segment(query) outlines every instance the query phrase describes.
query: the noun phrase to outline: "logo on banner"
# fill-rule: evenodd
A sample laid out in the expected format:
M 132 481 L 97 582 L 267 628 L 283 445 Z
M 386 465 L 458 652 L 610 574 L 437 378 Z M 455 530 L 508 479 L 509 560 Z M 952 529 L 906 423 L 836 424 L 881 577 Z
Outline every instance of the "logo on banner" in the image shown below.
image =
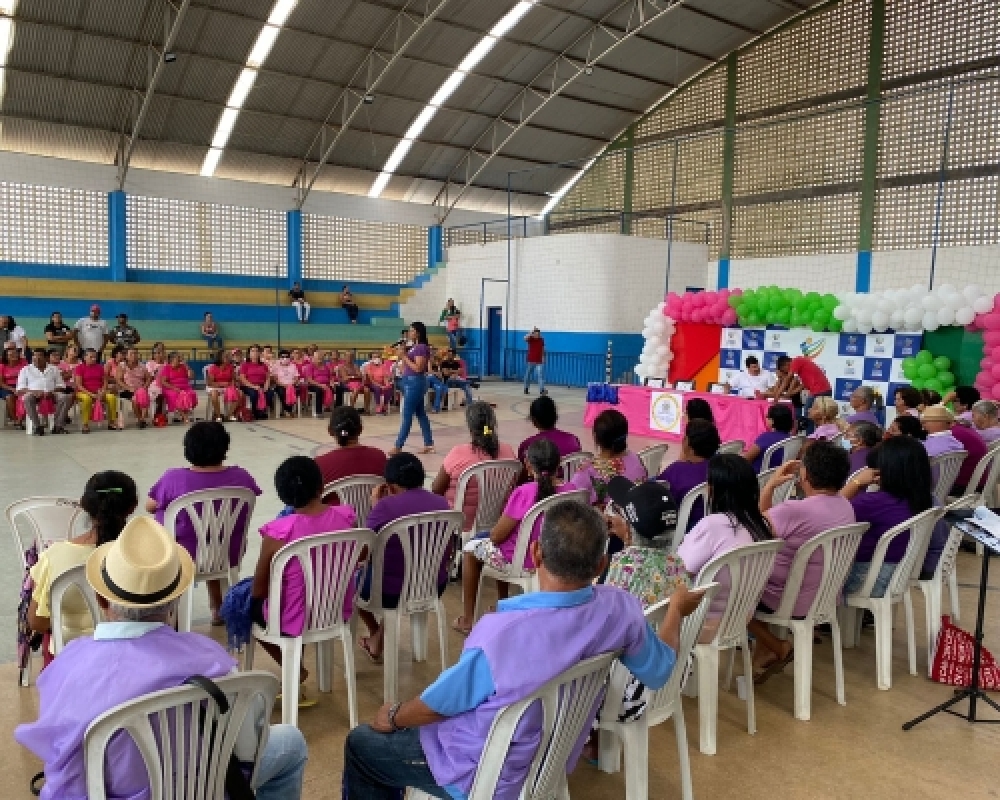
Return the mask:
M 850 378 L 856 377 L 862 374 L 863 363 L 863 359 L 859 358 L 850 358 L 843 361 L 843 372 L 845 377 Z
M 890 380 L 891 366 L 891 360 L 887 358 L 866 358 L 864 361 L 864 379 L 868 381 L 886 382 Z
M 724 349 L 720 351 L 720 369 L 725 370 L 740 370 L 741 366 L 740 360 L 741 354 L 740 350 Z
M 807 337 L 799 346 L 802 354 L 806 357 L 812 360 L 817 359 L 822 353 L 825 347 L 826 339 L 815 339 L 812 337 Z
M 778 351 L 783 349 L 783 339 L 782 332 L 772 331 L 769 336 L 769 341 L 767 347 L 768 350 Z
M 765 331 L 761 330 L 756 330 L 746 329 L 742 331 L 743 335 L 742 344 L 743 349 L 748 350 L 760 350 L 764 349 L 764 345 Z
M 877 335 L 873 337 L 868 337 L 870 340 L 870 350 L 865 354 L 869 356 L 881 356 L 891 358 L 892 354 L 892 344 L 895 337 L 882 335 Z
M 721 346 L 723 350 L 727 349 L 738 350 L 742 348 L 743 336 L 743 331 L 740 329 L 730 329 L 728 328 L 723 330 L 723 337 Z
M 839 401 L 844 402 L 848 401 L 851 395 L 858 387 L 862 385 L 862 381 L 857 379 L 836 378 L 834 388 L 834 398 Z
M 683 401 L 681 395 L 671 392 L 655 392 L 651 394 L 650 407 L 650 428 L 659 431 L 679 435 L 681 431 Z
M 849 333 L 843 333 L 839 335 L 838 348 L 838 353 L 842 356 L 864 356 L 865 341 L 866 337 L 864 335 Z
M 893 358 L 900 359 L 910 357 L 914 357 L 921 348 L 922 337 L 919 335 L 913 335 L 897 334 L 894 338 L 894 347 Z
M 762 369 L 772 372 L 777 371 L 777 359 L 787 354 L 784 352 L 779 352 L 765 351 L 762 360 Z

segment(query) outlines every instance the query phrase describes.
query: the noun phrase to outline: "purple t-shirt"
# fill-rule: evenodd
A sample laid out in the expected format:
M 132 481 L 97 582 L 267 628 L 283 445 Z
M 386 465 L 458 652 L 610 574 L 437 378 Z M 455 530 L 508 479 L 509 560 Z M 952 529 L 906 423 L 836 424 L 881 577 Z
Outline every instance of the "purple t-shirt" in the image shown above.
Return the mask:
M 408 350 L 407 355 L 410 360 L 414 360 L 419 357 L 430 358 L 430 349 L 428 345 L 422 344 L 417 344 Z M 415 371 L 405 362 L 403 364 L 403 377 L 413 376 L 420 374 L 426 374 L 426 371 L 419 373 Z
M 369 513 L 367 520 L 367 527 L 377 532 L 390 523 L 402 517 L 426 512 L 451 510 L 448 500 L 421 487 L 384 498 L 376 503 Z M 384 555 L 382 590 L 383 594 L 398 595 L 402 589 L 404 573 L 404 556 L 402 546 L 398 538 L 394 536 L 387 544 Z M 448 578 L 448 558 L 447 553 L 440 567 L 438 586 L 446 585 Z
M 251 475 L 241 467 L 229 466 L 219 471 L 207 472 L 194 471 L 188 468 L 171 468 L 166 471 L 150 490 L 148 496 L 157 502 L 158 506 L 155 516 L 156 521 L 163 524 L 165 512 L 170 503 L 186 494 L 201 490 L 231 487 L 251 489 L 258 497 L 262 492 Z M 177 519 L 174 535 L 176 541 L 187 549 L 192 558 L 196 558 L 197 537 L 187 514 L 180 514 Z M 248 520 L 245 510 L 240 517 L 230 543 L 230 564 L 235 567 L 239 562 L 243 541 L 247 528 Z
M 883 491 L 858 493 L 851 501 L 857 522 L 868 522 L 870 526 L 863 536 L 855 560 L 861 563 L 871 562 L 879 539 L 885 532 L 913 516 L 906 500 L 895 497 Z M 909 538 L 908 533 L 895 539 L 889 548 L 884 559 L 885 563 L 898 563 L 905 553 Z
M 765 432 L 758 436 L 754 443 L 760 450 L 758 456 L 753 460 L 752 464 L 755 472 L 759 473 L 770 468 L 778 466 L 781 462 L 783 452 L 777 451 L 771 456 L 770 463 L 766 466 L 762 465 L 763 457 L 768 448 L 789 438 L 790 434 L 779 431 L 770 430 Z
M 772 524 L 774 538 L 785 540 L 785 546 L 777 553 L 774 565 L 761 599 L 763 603 L 776 612 L 779 608 L 792 563 L 800 547 L 817 535 L 832 528 L 855 523 L 855 517 L 851 502 L 838 495 L 820 495 L 807 497 L 801 500 L 789 500 L 773 507 L 767 512 Z M 817 550 L 810 557 L 793 611 L 793 616 L 805 616 L 814 599 L 822 577 L 823 567 L 822 550 Z
M 555 444 L 561 458 L 581 450 L 581 445 L 578 437 L 570 433 L 554 428 L 550 430 L 540 432 L 522 441 L 518 448 L 517 457 L 523 462 L 528 448 L 533 442 L 543 439 L 547 439 Z
M 671 495 L 678 507 L 690 490 L 707 481 L 708 465 L 708 459 L 698 462 L 674 461 L 660 475 L 657 479 L 669 483 Z M 692 506 L 688 520 L 687 531 L 691 530 L 704 517 L 704 503 L 700 498 Z
M 863 447 L 850 451 L 849 456 L 850 470 L 849 475 L 852 475 L 859 470 L 867 466 L 866 461 L 871 448 Z
M 881 426 L 881 424 L 873 411 L 869 410 L 865 411 L 857 412 L 847 416 L 844 420 L 849 424 L 853 424 L 859 422 L 869 422 L 873 424 Z
M 538 487 L 534 481 L 515 488 L 509 497 L 504 509 L 503 515 L 520 522 L 534 505 Z M 520 528 L 520 523 L 498 547 L 508 563 L 512 563 L 516 548 L 517 540 Z M 532 570 L 535 566 L 530 553 L 530 542 L 537 541 L 540 531 L 543 515 L 536 520 L 529 538 L 529 549 L 525 553 L 524 568 Z M 573 484 L 563 484 L 554 488 L 557 494 L 577 489 Z
M 955 481 L 955 487 L 966 487 L 970 480 L 974 471 L 986 453 L 987 449 L 986 443 L 981 435 L 972 429 L 962 425 L 957 424 L 952 426 L 951 431 L 952 436 L 959 441 L 968 454 L 961 466 Z

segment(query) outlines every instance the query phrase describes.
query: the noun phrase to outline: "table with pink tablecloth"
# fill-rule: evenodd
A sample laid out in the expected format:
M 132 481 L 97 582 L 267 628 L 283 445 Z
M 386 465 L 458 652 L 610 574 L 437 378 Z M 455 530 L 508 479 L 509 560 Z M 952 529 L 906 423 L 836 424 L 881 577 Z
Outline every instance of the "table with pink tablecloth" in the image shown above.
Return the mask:
M 664 432 L 650 427 L 650 408 L 651 396 L 656 392 L 670 391 L 682 395 L 686 406 L 688 400 L 695 397 L 705 399 L 711 407 L 722 442 L 740 440 L 749 444 L 766 431 L 766 414 L 773 402 L 726 395 L 698 392 L 684 392 L 640 386 L 623 386 L 618 387 L 619 404 L 599 403 L 587 403 L 583 422 L 590 428 L 598 414 L 609 408 L 615 409 L 627 416 L 630 434 L 677 442 L 681 440 L 682 436 Z

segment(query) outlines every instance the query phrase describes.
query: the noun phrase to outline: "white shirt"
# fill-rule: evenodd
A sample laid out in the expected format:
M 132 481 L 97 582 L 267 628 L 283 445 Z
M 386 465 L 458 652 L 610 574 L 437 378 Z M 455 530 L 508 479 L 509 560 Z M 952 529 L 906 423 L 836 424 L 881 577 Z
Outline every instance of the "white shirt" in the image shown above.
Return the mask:
M 741 396 L 751 397 L 755 396 L 756 391 L 764 392 L 773 388 L 776 383 L 776 376 L 771 372 L 762 369 L 758 375 L 752 375 L 747 372 L 742 371 L 733 376 L 729 383 L 731 389 L 738 391 Z
M 108 333 L 107 322 L 102 319 L 94 320 L 88 316 L 78 320 L 74 327 L 77 332 L 77 338 L 82 349 L 93 349 L 99 352 L 105 347 L 105 338 Z
M 51 365 L 47 366 L 44 371 L 40 371 L 34 364 L 29 364 L 21 370 L 18 376 L 16 387 L 16 391 L 26 390 L 31 391 L 40 391 L 51 393 L 58 389 L 65 388 L 65 383 L 58 368 Z

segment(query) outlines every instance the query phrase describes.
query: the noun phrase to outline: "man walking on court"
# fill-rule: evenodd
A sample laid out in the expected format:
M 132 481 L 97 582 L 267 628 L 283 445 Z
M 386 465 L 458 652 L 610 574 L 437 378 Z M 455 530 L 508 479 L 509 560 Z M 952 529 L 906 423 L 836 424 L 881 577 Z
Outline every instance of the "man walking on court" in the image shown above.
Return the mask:
M 544 341 L 539 330 L 536 326 L 525 338 L 527 345 L 526 370 L 524 380 L 524 395 L 529 394 L 533 369 L 536 375 L 539 386 L 539 395 L 547 395 L 544 383 Z

